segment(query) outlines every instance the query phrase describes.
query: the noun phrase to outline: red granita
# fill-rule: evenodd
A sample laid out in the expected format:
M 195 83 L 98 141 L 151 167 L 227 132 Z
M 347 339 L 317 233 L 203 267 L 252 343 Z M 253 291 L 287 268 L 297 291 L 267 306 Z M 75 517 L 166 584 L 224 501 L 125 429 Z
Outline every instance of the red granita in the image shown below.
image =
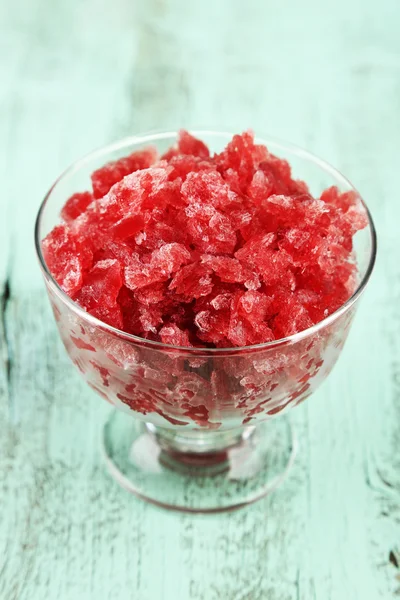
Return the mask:
M 176 145 L 159 158 L 153 148 L 145 149 L 98 169 L 92 176 L 92 191 L 75 193 L 66 203 L 61 212 L 63 222 L 52 230 L 43 242 L 44 259 L 60 287 L 89 313 L 110 325 L 141 337 L 171 345 L 189 347 L 225 347 L 254 345 L 289 336 L 310 327 L 333 312 L 347 300 L 355 289 L 357 274 L 352 253 L 353 235 L 367 225 L 367 217 L 355 192 L 340 193 L 336 187 L 327 188 L 318 199 L 312 196 L 306 184 L 293 178 L 289 163 L 271 154 L 265 146 L 255 143 L 252 132 L 235 135 L 222 153 L 211 155 L 206 145 L 186 131 L 181 131 Z M 207 419 L 204 407 L 199 407 L 198 420 Z M 260 383 L 246 380 L 246 385 L 258 387 Z

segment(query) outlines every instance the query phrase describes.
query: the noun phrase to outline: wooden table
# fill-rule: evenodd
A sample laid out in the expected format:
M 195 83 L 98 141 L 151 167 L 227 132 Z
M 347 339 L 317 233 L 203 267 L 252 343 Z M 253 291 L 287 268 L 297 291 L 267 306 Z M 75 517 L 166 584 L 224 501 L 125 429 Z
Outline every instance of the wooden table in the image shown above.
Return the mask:
M 299 2 L 208 0 L 112 0 L 2 0 L 0 7 L 0 151 L 1 213 L 0 226 L 1 358 L 0 381 L 0 599 L 5 600 L 165 600 L 344 600 L 390 598 L 400 595 L 400 204 L 398 191 L 400 131 L 400 0 L 338 0 L 334 3 L 305 0 Z M 134 132 L 182 126 L 241 129 L 251 127 L 301 144 L 338 166 L 360 189 L 375 216 L 380 242 L 379 262 L 341 359 L 327 383 L 293 415 L 301 438 L 301 452 L 289 479 L 279 491 L 247 509 L 215 517 L 197 517 L 164 512 L 131 497 L 107 477 L 98 450 L 100 429 L 108 410 L 76 374 L 61 345 L 46 298 L 33 247 L 33 223 L 41 198 L 60 171 L 72 160 L 95 147 Z

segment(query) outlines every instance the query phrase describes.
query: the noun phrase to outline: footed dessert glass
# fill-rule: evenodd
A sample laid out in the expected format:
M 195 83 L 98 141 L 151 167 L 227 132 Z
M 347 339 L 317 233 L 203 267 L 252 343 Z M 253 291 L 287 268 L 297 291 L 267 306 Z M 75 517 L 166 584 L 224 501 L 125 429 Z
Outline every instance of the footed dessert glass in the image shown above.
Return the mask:
M 59 177 L 44 199 L 38 214 L 35 231 L 36 248 L 48 293 L 61 338 L 72 361 L 93 390 L 114 407 L 104 427 L 102 447 L 108 470 L 120 485 L 140 497 L 163 507 L 192 512 L 215 512 L 241 507 L 266 495 L 284 480 L 294 460 L 297 448 L 296 436 L 285 413 L 306 399 L 330 373 L 345 343 L 359 299 L 371 275 L 376 255 L 376 238 L 373 223 L 366 206 L 368 226 L 354 237 L 354 250 L 358 271 L 357 287 L 351 298 L 334 313 L 308 329 L 286 338 L 258 345 L 239 348 L 184 348 L 147 340 L 120 331 L 100 321 L 86 312 L 62 291 L 52 276 L 42 254 L 41 241 L 59 221 L 60 210 L 70 195 L 90 188 L 90 174 L 104 164 L 150 145 L 155 145 L 161 154 L 177 141 L 177 132 L 166 132 L 128 138 L 94 152 L 73 165 Z M 271 152 L 289 161 L 295 177 L 305 180 L 315 196 L 328 187 L 335 185 L 342 191 L 355 190 L 349 181 L 328 164 L 298 147 L 266 137 L 255 141 L 266 144 Z M 232 136 L 229 132 L 193 131 L 214 151 L 221 151 Z

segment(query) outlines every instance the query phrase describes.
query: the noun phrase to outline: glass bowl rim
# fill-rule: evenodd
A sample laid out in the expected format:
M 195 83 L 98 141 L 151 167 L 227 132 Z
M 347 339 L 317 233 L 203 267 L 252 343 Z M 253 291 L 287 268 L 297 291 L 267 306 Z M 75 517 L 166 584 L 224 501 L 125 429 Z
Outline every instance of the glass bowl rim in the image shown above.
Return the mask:
M 43 214 L 47 204 L 54 190 L 61 181 L 80 169 L 94 159 L 99 158 L 113 152 L 135 144 L 151 143 L 161 139 L 167 139 L 177 135 L 178 130 L 151 132 L 125 137 L 117 141 L 100 147 L 79 158 L 67 167 L 57 178 L 46 194 L 39 208 L 35 223 L 34 235 L 35 239 L 35 248 L 43 275 L 60 300 L 81 318 L 94 327 L 102 329 L 117 337 L 136 344 L 145 345 L 160 350 L 174 350 L 194 355 L 216 355 L 249 352 L 272 349 L 279 346 L 293 344 L 314 334 L 332 324 L 351 308 L 362 294 L 370 278 L 375 264 L 377 251 L 377 239 L 375 226 L 369 209 L 362 196 L 349 180 L 339 171 L 328 162 L 299 146 L 270 135 L 255 136 L 255 141 L 267 145 L 271 144 L 276 148 L 286 151 L 313 163 L 356 192 L 367 215 L 370 237 L 371 247 L 368 265 L 363 276 L 356 289 L 347 301 L 332 313 L 317 323 L 306 329 L 286 337 L 259 344 L 237 347 L 226 347 L 216 348 L 179 346 L 146 339 L 116 328 L 100 320 L 88 313 L 64 292 L 53 277 L 47 265 L 43 255 L 39 236 Z M 218 137 L 225 136 L 229 139 L 234 135 L 230 131 L 200 130 L 189 128 L 190 133 L 200 138 L 205 135 Z

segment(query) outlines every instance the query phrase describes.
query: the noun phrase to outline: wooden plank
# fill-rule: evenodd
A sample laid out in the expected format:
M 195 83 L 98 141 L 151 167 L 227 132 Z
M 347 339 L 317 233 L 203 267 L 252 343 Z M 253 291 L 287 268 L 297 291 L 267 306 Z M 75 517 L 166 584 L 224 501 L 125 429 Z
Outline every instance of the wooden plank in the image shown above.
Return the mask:
M 146 600 L 180 598 L 192 600 L 385 599 L 398 592 L 396 552 L 400 542 L 399 479 L 399 318 L 400 286 L 395 159 L 400 132 L 399 94 L 400 78 L 398 23 L 400 6 L 396 0 L 382 0 L 379 12 L 372 3 L 337 1 L 334 13 L 315 0 L 292 4 L 289 14 L 286 3 L 223 1 L 206 3 L 153 0 L 144 3 L 55 0 L 51 7 L 42 0 L 24 4 L 24 10 L 10 0 L 2 2 L 1 66 L 0 111 L 8 117 L 0 122 L 0 172 L 2 181 L 0 233 L 0 288 L 3 292 L 0 385 L 0 499 L 0 595 L 3 599 L 81 598 Z M 303 447 L 289 481 L 276 493 L 247 510 L 215 517 L 194 517 L 165 513 L 132 498 L 107 478 L 98 451 L 98 436 L 108 410 L 75 374 L 60 344 L 44 294 L 32 247 L 32 223 L 40 199 L 59 171 L 74 158 L 98 145 L 133 132 L 181 125 L 244 128 L 251 126 L 304 145 L 331 160 L 358 185 L 375 214 L 382 244 L 378 265 L 339 365 L 319 393 L 293 414 Z

